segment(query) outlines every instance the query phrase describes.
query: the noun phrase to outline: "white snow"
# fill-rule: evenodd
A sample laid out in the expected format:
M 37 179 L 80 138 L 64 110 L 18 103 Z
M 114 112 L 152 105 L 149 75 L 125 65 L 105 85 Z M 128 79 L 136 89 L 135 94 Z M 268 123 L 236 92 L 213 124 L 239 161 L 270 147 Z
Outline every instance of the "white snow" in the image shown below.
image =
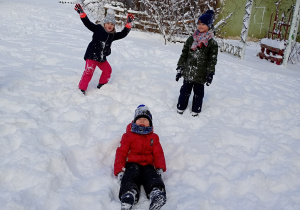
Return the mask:
M 279 50 L 285 49 L 286 45 L 285 47 L 286 44 L 284 40 L 275 40 L 267 38 L 263 38 L 262 40 L 261 38 L 261 43 L 271 47 L 281 49 Z
M 124 39 L 113 43 L 111 56 L 107 57 L 113 69 L 112 77 L 109 83 L 98 90 L 96 86 L 101 72 L 97 69 L 87 91 L 87 96 L 82 95 L 77 86 L 85 65 L 83 56 L 92 34 L 81 22 L 72 4 L 59 4 L 54 0 L 1 1 L 0 75 L 0 209 L 7 210 L 52 210 L 63 209 L 116 210 L 121 208 L 118 197 L 119 185 L 113 171 L 115 151 L 128 123 L 133 119 L 135 108 L 140 104 L 146 104 L 152 112 L 155 132 L 159 135 L 166 156 L 167 170 L 163 175 L 166 186 L 168 200 L 162 210 L 227 210 L 280 209 L 297 210 L 300 204 L 300 65 L 287 64 L 287 68 L 259 59 L 256 55 L 260 50 L 259 44 L 253 43 L 247 46 L 244 61 L 226 53 L 219 53 L 215 76 L 211 86 L 205 88 L 205 94 L 203 110 L 199 117 L 193 118 L 190 112 L 191 104 L 183 115 L 176 114 L 176 105 L 182 80 L 175 82 L 176 66 L 183 44 L 165 44 L 160 36 L 133 31 Z M 150 202 L 142 191 L 140 201 L 133 209 L 148 209 Z

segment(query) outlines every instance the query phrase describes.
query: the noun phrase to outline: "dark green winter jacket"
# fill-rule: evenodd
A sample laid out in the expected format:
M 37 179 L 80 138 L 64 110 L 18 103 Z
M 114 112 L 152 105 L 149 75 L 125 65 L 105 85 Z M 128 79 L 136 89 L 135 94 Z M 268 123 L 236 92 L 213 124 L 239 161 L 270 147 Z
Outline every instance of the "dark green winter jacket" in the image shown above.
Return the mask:
M 217 62 L 218 48 L 218 43 L 213 39 L 208 40 L 208 46 L 202 45 L 202 48 L 198 47 L 194 52 L 191 48 L 193 41 L 193 36 L 190 36 L 185 43 L 180 57 L 177 65 L 183 67 L 183 71 L 182 73 L 184 80 L 204 84 L 206 81 L 206 77 L 209 72 L 214 74 L 215 70 L 215 66 Z

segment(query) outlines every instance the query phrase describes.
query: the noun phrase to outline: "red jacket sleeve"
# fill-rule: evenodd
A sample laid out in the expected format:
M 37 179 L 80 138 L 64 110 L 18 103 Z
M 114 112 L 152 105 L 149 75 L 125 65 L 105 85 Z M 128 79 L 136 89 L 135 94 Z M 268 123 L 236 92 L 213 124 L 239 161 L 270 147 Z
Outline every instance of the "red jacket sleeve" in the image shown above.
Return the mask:
M 122 138 L 116 151 L 114 166 L 114 174 L 117 176 L 119 172 L 123 171 L 125 170 L 126 160 L 130 148 L 129 145 L 129 138 L 127 138 L 127 133 L 123 134 Z
M 166 170 L 166 164 L 163 150 L 161 145 L 159 141 L 159 137 L 157 135 L 157 140 L 155 144 L 153 149 L 154 163 L 155 168 L 158 169 L 158 168 L 163 169 L 164 173 Z

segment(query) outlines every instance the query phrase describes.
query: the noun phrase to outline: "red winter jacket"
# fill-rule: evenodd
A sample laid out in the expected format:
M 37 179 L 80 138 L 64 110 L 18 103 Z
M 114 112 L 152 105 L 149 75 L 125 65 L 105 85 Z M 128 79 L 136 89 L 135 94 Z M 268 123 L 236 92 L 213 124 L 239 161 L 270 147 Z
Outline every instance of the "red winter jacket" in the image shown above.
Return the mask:
M 152 132 L 148 134 L 143 135 L 135 133 L 131 131 L 131 122 L 127 127 L 126 131 L 123 135 L 120 143 L 116 151 L 115 161 L 114 166 L 114 173 L 117 177 L 118 172 L 124 171 L 126 163 L 133 162 L 142 165 L 146 165 L 150 164 L 154 166 L 157 170 L 159 168 L 166 172 L 166 165 L 163 150 L 159 141 L 158 135 Z

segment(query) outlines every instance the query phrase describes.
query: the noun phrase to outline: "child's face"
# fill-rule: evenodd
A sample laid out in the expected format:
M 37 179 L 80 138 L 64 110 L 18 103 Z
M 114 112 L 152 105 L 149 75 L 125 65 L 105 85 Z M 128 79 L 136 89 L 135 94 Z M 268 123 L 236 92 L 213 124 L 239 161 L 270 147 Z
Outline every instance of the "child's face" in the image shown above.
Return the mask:
M 197 29 L 201 32 L 201 33 L 206 32 L 210 29 L 209 28 L 206 24 L 202 23 L 198 23 Z
M 136 120 L 136 124 L 140 126 L 147 127 L 151 126 L 150 125 L 149 120 L 146 118 L 139 118 Z
M 110 23 L 106 23 L 105 22 L 104 27 L 106 30 L 106 31 L 110 32 L 114 30 L 114 24 Z

